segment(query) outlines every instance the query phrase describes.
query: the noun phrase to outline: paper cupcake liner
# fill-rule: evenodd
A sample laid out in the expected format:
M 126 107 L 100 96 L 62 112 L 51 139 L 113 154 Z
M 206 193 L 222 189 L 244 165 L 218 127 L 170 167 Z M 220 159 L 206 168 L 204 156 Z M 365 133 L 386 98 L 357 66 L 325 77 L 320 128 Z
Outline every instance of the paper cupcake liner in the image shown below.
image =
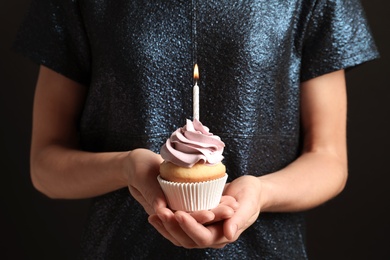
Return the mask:
M 194 211 L 205 210 L 213 209 L 219 204 L 224 188 L 228 175 L 226 173 L 225 176 L 221 178 L 214 180 L 202 182 L 190 183 L 184 183 L 172 182 L 164 180 L 159 176 L 157 178 L 164 193 L 167 199 L 169 207 L 173 210 L 181 210 L 190 212 Z

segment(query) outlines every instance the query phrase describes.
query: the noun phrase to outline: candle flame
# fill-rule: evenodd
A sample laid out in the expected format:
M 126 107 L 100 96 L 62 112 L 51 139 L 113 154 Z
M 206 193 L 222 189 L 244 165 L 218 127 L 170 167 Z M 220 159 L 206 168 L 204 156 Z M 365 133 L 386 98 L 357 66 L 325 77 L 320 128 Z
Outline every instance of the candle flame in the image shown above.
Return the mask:
M 198 66 L 199 65 L 195 64 L 194 69 L 194 79 L 197 81 L 199 78 L 199 73 Z

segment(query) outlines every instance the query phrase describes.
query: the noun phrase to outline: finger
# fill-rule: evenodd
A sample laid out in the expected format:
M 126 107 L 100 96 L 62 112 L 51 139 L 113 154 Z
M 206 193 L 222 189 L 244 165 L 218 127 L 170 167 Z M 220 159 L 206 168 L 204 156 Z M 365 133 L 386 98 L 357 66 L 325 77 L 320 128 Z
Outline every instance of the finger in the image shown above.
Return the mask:
M 177 246 L 181 246 L 179 242 L 166 230 L 159 217 L 155 214 L 148 216 L 148 220 L 151 225 L 164 237 L 168 240 L 172 242 L 173 244 Z
M 164 194 L 161 188 L 158 183 L 154 185 L 150 183 L 151 186 L 145 185 L 146 188 L 141 191 L 132 186 L 129 187 L 132 194 L 136 199 L 139 202 L 143 205 L 146 210 L 146 208 L 149 210 L 147 211 L 149 215 L 155 213 L 158 208 L 166 208 L 167 206 L 167 202 Z
M 165 196 L 160 187 L 161 186 L 157 187 L 161 190 L 161 193 L 157 193 L 157 194 L 153 202 L 152 201 L 152 206 L 155 212 L 160 208 L 167 208 L 167 201 Z
M 173 238 L 175 240 L 182 246 L 186 248 L 197 248 L 197 244 L 185 233 L 177 221 L 173 212 L 166 208 L 164 210 L 163 208 L 158 210 L 157 214 L 161 221 L 165 229 Z M 189 216 L 193 221 L 199 225 L 202 225 L 195 222 L 197 221 L 190 216 Z
M 208 224 L 213 222 L 217 222 L 224 219 L 229 218 L 233 215 L 235 210 L 237 209 L 239 205 L 235 198 L 231 196 L 222 196 L 220 204 L 215 208 L 208 211 L 205 210 L 192 212 L 190 214 L 193 218 L 197 220 L 198 223 L 203 224 Z
M 225 195 L 221 197 L 221 201 L 220 204 L 226 205 L 230 207 L 234 210 L 238 209 L 239 205 L 239 204 L 234 197 L 227 195 Z
M 215 214 L 211 211 L 204 210 L 200 211 L 197 211 L 189 213 L 198 223 L 203 224 L 208 223 L 214 220 L 215 218 Z
M 220 204 L 220 205 L 210 211 L 215 215 L 215 216 L 212 222 L 216 222 L 232 217 L 234 214 L 235 210 L 231 208 L 232 207 L 226 205 Z
M 251 203 L 246 202 L 241 204 L 239 208 L 232 217 L 226 220 L 224 224 L 224 233 L 227 239 L 230 241 L 236 240 L 240 234 L 252 224 L 255 222 L 258 217 L 259 213 L 257 210 L 254 210 L 255 206 Z
M 223 233 L 222 222 L 211 224 L 213 225 L 205 226 L 200 224 L 193 218 L 187 213 L 182 211 L 176 211 L 175 214 L 176 219 L 182 229 L 186 234 L 199 248 L 214 247 L 219 246 L 228 242 L 226 238 L 224 237 Z
M 154 210 L 151 204 L 142 196 L 141 192 L 134 187 L 132 186 L 130 186 L 128 187 L 131 194 L 143 207 L 144 209 L 147 213 L 149 215 L 154 213 Z
M 150 183 L 146 185 L 142 195 L 147 202 L 153 209 L 155 211 L 159 208 L 166 208 L 167 204 L 165 196 L 160 186 L 157 182 L 157 179 L 156 182 Z
M 217 244 L 210 246 L 210 248 L 219 249 L 223 248 L 224 247 L 230 243 L 220 243 L 222 244 Z

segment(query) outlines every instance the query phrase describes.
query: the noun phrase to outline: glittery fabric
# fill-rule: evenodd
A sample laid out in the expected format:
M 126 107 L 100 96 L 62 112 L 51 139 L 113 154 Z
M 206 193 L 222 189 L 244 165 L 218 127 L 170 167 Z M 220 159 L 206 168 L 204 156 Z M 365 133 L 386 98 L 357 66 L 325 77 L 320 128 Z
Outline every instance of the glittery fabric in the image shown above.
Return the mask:
M 88 94 L 80 124 L 80 136 L 83 149 L 91 151 L 117 151 L 145 147 L 157 152 L 173 131 L 185 123 L 185 119 L 192 117 L 192 71 L 195 60 L 200 66 L 200 119 L 215 134 L 220 136 L 226 145 L 224 156 L 230 181 L 244 174 L 261 175 L 281 169 L 296 159 L 300 151 L 299 104 L 299 82 L 336 70 L 355 66 L 378 56 L 359 2 L 354 0 L 272 1 L 257 0 L 237 1 L 196 0 L 192 1 L 166 0 L 162 1 L 86 0 L 38 0 L 33 2 L 28 16 L 18 35 L 16 47 L 34 60 L 88 86 Z M 176 247 L 162 237 L 148 224 L 146 214 L 125 188 L 94 199 L 83 240 L 83 259 L 306 259 L 304 221 L 301 214 L 263 213 L 252 227 L 243 233 L 238 241 L 218 250 L 188 250 Z

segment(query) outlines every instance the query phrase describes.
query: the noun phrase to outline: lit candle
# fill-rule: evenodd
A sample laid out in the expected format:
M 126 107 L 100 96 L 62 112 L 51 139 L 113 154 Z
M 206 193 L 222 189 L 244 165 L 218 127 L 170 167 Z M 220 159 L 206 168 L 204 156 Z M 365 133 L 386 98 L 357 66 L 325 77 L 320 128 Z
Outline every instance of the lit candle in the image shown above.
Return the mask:
M 199 87 L 197 83 L 199 76 L 198 66 L 199 65 L 195 64 L 194 69 L 194 78 L 195 84 L 193 88 L 193 119 L 195 119 L 199 120 Z

